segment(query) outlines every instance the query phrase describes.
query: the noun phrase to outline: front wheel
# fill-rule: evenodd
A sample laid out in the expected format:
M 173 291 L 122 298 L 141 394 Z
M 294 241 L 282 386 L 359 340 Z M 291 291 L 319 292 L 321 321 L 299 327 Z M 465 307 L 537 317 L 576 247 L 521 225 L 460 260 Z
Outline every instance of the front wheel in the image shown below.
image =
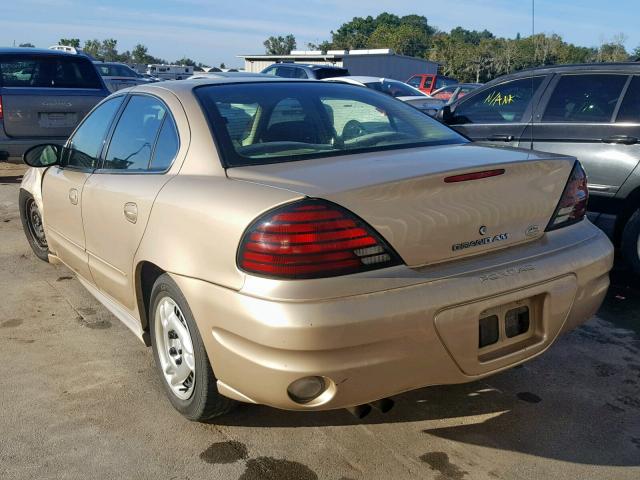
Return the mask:
M 42 216 L 33 196 L 25 190 L 21 189 L 19 195 L 19 208 L 22 225 L 28 242 L 35 255 L 42 260 L 48 262 L 49 249 L 44 230 Z
M 154 358 L 170 401 L 177 410 L 190 420 L 203 421 L 222 415 L 231 410 L 236 402 L 219 394 L 216 385 L 216 380 L 197 326 L 186 300 L 176 284 L 167 274 L 163 274 L 156 281 L 152 290 L 150 314 L 150 331 Z
M 623 231 L 621 246 L 622 254 L 625 260 L 631 267 L 635 274 L 640 275 L 640 208 L 631 217 L 627 223 Z

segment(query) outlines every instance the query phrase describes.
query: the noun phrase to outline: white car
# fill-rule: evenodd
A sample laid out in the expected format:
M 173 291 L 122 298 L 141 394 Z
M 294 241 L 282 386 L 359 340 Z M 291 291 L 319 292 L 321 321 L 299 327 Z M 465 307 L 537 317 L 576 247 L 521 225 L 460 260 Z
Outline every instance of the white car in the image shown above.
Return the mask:
M 392 79 L 368 76 L 344 76 L 325 79 L 325 81 L 349 83 L 355 85 L 373 89 L 386 94 L 387 94 L 410 105 L 433 117 L 437 112 L 446 102 L 440 99 L 436 99 L 405 83 L 397 80 Z

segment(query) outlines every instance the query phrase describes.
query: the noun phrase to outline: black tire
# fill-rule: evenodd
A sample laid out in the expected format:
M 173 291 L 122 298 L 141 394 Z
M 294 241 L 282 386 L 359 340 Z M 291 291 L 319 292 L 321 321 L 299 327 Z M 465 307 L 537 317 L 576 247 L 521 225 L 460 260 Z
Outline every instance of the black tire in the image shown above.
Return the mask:
M 630 218 L 624 228 L 621 243 L 621 252 L 626 263 L 631 267 L 635 274 L 640 276 L 640 208 Z
M 223 396 L 218 392 L 215 377 L 196 323 L 186 300 L 178 287 L 168 274 L 163 274 L 155 282 L 151 293 L 149 315 L 150 334 L 154 358 L 161 380 L 171 404 L 185 417 L 194 421 L 205 421 L 229 412 L 236 404 L 236 402 Z M 158 351 L 159 347 L 156 340 L 156 323 L 155 318 L 159 303 L 164 297 L 169 297 L 178 306 L 187 325 L 193 346 L 195 365 L 194 386 L 190 397 L 186 399 L 179 398 L 172 390 L 163 374 Z
M 32 195 L 23 189 L 20 189 L 19 196 L 19 208 L 21 220 L 24 232 L 28 242 L 35 255 L 43 261 L 48 262 L 49 251 L 43 226 L 42 220 L 42 216 Z

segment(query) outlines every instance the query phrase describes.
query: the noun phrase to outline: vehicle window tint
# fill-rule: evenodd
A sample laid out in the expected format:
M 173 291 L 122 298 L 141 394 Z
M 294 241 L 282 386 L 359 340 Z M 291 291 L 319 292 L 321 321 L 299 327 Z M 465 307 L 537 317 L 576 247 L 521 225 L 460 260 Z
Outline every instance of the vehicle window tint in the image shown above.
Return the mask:
M 92 63 L 84 57 L 62 56 L 46 56 L 13 55 L 0 57 L 0 64 L 1 84 L 5 87 L 59 88 L 79 88 L 102 89 L 102 84 Z
M 407 81 L 407 83 L 415 88 L 419 88 L 420 86 L 421 81 L 421 77 L 413 77 Z
M 112 64 L 97 64 L 97 67 L 101 75 L 106 76 L 112 76 L 129 77 L 134 78 L 138 76 L 133 70 L 124 65 Z
M 640 123 L 640 77 L 635 75 L 630 84 L 620 108 L 616 121 L 619 122 L 629 122 Z
M 295 78 L 303 79 L 307 79 L 309 78 L 305 70 L 301 68 L 292 68 L 292 77 Z
M 277 71 L 276 75 L 280 77 L 287 78 L 293 78 L 295 77 L 294 73 L 295 73 L 293 68 L 287 67 L 277 67 Z
M 147 170 L 153 147 L 155 143 L 158 131 L 167 112 L 166 106 L 158 100 L 149 96 L 136 95 L 132 97 L 126 106 L 119 120 L 112 136 L 107 154 L 102 166 L 103 169 L 133 170 Z
M 409 96 L 426 96 L 419 90 L 415 89 L 403 82 L 392 80 L 382 80 L 380 81 L 364 83 L 367 87 L 394 97 Z
M 314 70 L 315 78 L 321 80 L 321 79 L 337 77 L 348 76 L 350 72 L 346 69 L 338 68 L 321 68 Z
M 535 77 L 516 80 L 500 84 L 468 99 L 459 105 L 455 110 L 452 124 L 480 123 L 505 123 L 520 122 L 530 102 L 534 92 L 539 88 L 543 77 Z
M 224 161 L 228 166 L 237 166 L 288 161 L 399 148 L 410 148 L 418 146 L 465 143 L 464 139 L 450 129 L 410 106 L 367 88 L 357 88 L 337 82 L 252 82 L 243 84 L 206 86 L 197 88 L 195 92 L 206 112 Z M 224 105 L 245 105 L 248 111 L 256 111 L 250 134 L 239 141 L 233 139 L 227 114 L 220 108 Z
M 262 72 L 264 74 L 274 76 L 276 75 L 276 68 L 274 67 L 270 67 L 268 68 Z
M 247 104 L 241 103 L 230 103 L 216 102 L 217 107 L 226 124 L 231 140 L 237 145 L 243 145 L 245 141 L 250 134 L 256 114 L 258 110 L 258 104 L 254 103 Z
M 103 146 L 103 143 L 114 116 L 122 103 L 124 96 L 119 96 L 107 100 L 87 116 L 75 132 L 70 142 L 70 148 L 67 153 L 62 157 L 61 167 L 67 167 L 87 169 L 92 169 L 96 168 L 97 159 Z
M 589 74 L 591 75 L 565 75 L 559 81 L 550 99 L 543 116 L 542 121 L 549 122 L 610 122 L 613 113 L 622 89 L 628 78 L 626 75 Z
M 430 77 L 425 77 L 423 87 L 425 89 L 430 89 L 433 83 L 433 77 L 429 76 Z
M 171 115 L 167 115 L 163 123 L 155 148 L 153 158 L 150 165 L 149 170 L 154 171 L 164 171 L 168 169 L 173 161 L 179 149 L 179 140 L 177 130 L 173 119 Z

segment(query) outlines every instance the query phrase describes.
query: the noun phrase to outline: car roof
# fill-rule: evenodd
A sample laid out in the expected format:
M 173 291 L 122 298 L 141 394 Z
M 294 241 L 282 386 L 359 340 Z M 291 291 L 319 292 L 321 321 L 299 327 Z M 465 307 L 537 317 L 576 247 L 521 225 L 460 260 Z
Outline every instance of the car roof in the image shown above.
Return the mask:
M 62 56 L 78 58 L 88 58 L 85 56 L 66 52 L 58 50 L 45 49 L 25 47 L 0 47 L 0 55 L 6 55 L 19 54 L 28 55 L 32 54 L 41 55 L 58 56 Z
M 602 73 L 606 72 L 619 73 L 640 73 L 640 62 L 617 62 L 615 63 L 589 63 L 575 64 L 553 65 L 534 67 L 498 77 L 485 85 L 490 85 L 510 79 L 515 79 L 530 76 L 533 74 L 538 75 L 579 72 Z
M 308 64 L 291 62 L 277 62 L 268 66 L 267 68 L 273 66 L 291 66 L 295 67 L 308 68 L 313 70 L 322 69 L 346 70 L 346 68 L 333 65 L 312 64 Z

